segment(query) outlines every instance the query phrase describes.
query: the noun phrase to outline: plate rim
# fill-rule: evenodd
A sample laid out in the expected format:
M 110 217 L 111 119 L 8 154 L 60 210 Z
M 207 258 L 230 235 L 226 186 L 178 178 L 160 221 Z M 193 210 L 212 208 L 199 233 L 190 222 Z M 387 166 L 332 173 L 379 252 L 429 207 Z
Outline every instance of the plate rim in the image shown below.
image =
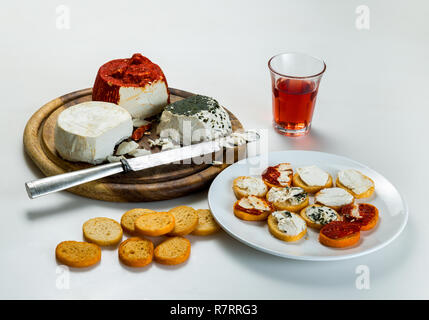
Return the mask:
M 357 164 L 365 168 L 376 172 L 391 184 L 399 194 L 403 206 L 404 218 L 400 226 L 393 236 L 389 239 L 373 247 L 360 252 L 334 256 L 303 256 L 284 254 L 254 244 L 236 234 L 220 223 L 215 214 L 213 216 L 215 220 L 225 232 L 235 239 L 248 246 L 259 251 L 286 259 L 306 261 L 335 261 L 351 259 L 370 254 L 385 247 L 394 241 L 403 231 L 408 223 L 409 211 L 408 205 L 403 195 L 393 183 L 377 171 L 364 164 L 350 158 L 340 155 L 325 152 L 309 150 L 294 149 L 292 150 L 272 151 L 267 153 L 269 158 L 272 154 L 277 154 L 289 152 L 294 152 L 315 153 L 338 157 Z M 213 213 L 211 201 L 211 195 L 213 187 L 217 180 L 222 178 L 229 170 L 233 170 L 234 166 L 242 164 L 244 162 L 252 160 L 261 157 L 261 154 L 252 157 L 243 159 L 231 165 L 219 174 L 216 177 L 211 184 L 208 193 L 208 204 L 211 211 Z

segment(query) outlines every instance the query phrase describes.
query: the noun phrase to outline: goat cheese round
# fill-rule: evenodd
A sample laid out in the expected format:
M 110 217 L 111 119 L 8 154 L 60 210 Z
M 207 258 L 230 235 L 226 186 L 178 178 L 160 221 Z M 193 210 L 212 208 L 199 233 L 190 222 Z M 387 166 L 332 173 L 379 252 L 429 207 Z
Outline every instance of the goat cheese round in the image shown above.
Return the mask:
M 325 188 L 327 189 L 323 189 L 316 195 L 315 200 L 318 202 L 327 206 L 341 206 L 352 203 L 354 199 L 354 198 L 350 193 L 345 190 L 341 188 Z
M 326 185 L 327 182 L 329 177 L 328 173 L 321 169 L 316 166 L 312 165 L 314 166 L 309 166 L 298 168 L 297 169 L 298 174 L 302 181 L 303 181 L 309 186 L 322 186 Z
M 341 184 L 345 186 L 357 194 L 361 194 L 365 192 L 370 188 L 373 186 L 373 182 L 363 175 L 363 174 L 356 170 L 352 169 L 345 169 L 347 170 L 343 170 L 338 173 L 338 177 Z
M 208 97 L 199 95 L 195 95 L 185 99 L 177 101 L 167 106 L 161 115 L 160 122 L 157 128 L 157 133 L 162 137 L 168 137 L 175 141 L 185 144 L 197 143 L 203 141 L 215 139 L 229 134 L 233 131 L 229 116 L 225 109 L 219 105 L 215 99 Z
M 115 145 L 131 136 L 133 128 L 131 116 L 128 111 L 112 103 L 90 101 L 75 105 L 68 108 L 61 112 L 57 120 L 55 130 L 55 145 L 56 149 L 62 158 L 71 161 L 79 161 L 93 164 L 97 164 L 105 161 L 107 157 L 113 154 Z
M 291 236 L 295 236 L 303 232 L 306 228 L 306 224 L 305 220 L 300 217 L 299 215 L 292 213 L 288 211 L 276 211 L 271 214 L 277 219 L 277 221 L 279 230 Z
M 152 62 L 147 58 L 139 54 L 135 54 L 129 59 L 118 59 L 110 61 L 101 66 L 98 72 L 93 88 L 92 99 L 98 101 L 112 102 L 117 104 L 129 111 L 133 118 L 144 119 L 160 113 L 169 102 L 169 93 L 166 79 L 160 67 Z

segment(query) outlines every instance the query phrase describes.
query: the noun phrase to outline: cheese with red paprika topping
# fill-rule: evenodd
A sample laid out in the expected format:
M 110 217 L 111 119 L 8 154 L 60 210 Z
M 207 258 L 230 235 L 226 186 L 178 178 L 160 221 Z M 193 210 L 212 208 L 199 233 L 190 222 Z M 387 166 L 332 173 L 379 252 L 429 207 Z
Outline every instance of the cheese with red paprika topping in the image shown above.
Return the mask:
M 93 88 L 92 99 L 95 101 L 102 101 L 116 103 L 129 111 L 133 118 L 137 118 L 142 119 L 150 117 L 162 112 L 164 107 L 169 103 L 169 94 L 167 82 L 163 72 L 159 66 L 153 63 L 147 58 L 138 53 L 127 59 L 119 59 L 110 61 L 101 66 L 98 72 Z

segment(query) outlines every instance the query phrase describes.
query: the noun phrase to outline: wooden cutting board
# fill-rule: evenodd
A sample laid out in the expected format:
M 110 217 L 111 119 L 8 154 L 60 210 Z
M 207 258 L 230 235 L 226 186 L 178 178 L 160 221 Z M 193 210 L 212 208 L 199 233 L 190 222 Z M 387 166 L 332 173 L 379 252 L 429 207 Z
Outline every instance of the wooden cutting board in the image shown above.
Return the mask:
M 218 165 L 204 164 L 199 165 L 193 164 L 170 164 L 135 172 L 123 173 L 84 184 L 68 189 L 69 192 L 89 198 L 108 201 L 121 202 L 134 202 L 153 201 L 170 199 L 186 195 L 202 189 L 208 186 L 215 176 L 228 166 L 227 164 Z M 92 87 L 67 94 L 51 101 L 44 105 L 31 117 L 26 126 L 23 139 L 25 151 L 46 177 L 91 167 L 92 165 L 85 163 L 67 161 L 62 159 L 55 150 L 54 139 L 54 130 L 58 115 L 67 107 L 83 102 L 92 100 Z M 171 88 L 169 88 L 172 102 L 194 95 L 193 93 Z M 242 125 L 234 115 L 225 108 L 228 112 L 231 120 L 233 131 L 242 130 Z M 155 133 L 142 139 L 140 144 L 147 145 L 147 138 L 156 138 Z M 235 162 L 237 159 L 238 149 L 236 151 Z M 156 148 L 153 152 L 160 152 Z

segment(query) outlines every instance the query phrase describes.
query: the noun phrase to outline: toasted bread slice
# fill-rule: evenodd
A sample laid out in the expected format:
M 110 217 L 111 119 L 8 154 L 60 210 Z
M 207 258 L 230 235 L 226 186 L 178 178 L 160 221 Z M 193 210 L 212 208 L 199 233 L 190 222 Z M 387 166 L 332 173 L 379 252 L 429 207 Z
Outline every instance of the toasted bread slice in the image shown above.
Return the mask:
M 101 258 L 101 249 L 98 245 L 91 243 L 86 242 L 70 241 L 63 241 L 57 245 L 55 252 L 57 260 L 61 263 L 70 267 L 81 268 L 88 267 L 93 265 L 99 262 Z
M 338 212 L 340 212 L 341 208 L 352 203 L 354 203 L 354 198 L 352 194 L 348 193 L 348 195 L 347 196 L 347 191 L 343 188 L 326 188 L 321 190 L 315 194 L 315 203 L 318 204 L 329 207 Z M 320 196 L 325 192 L 328 192 L 325 190 L 329 190 L 331 193 L 334 189 L 336 193 L 339 190 L 345 190 L 341 192 L 345 194 L 347 198 L 348 197 L 347 201 L 340 205 L 335 205 L 329 201 L 322 200 Z
M 135 226 L 135 220 L 139 217 L 143 215 L 143 214 L 156 212 L 156 211 L 148 209 L 135 208 L 128 211 L 123 214 L 121 218 L 121 225 L 124 231 L 131 235 L 136 235 Z
M 306 207 L 301 210 L 300 213 L 301 216 L 306 222 L 309 227 L 319 230 L 325 225 L 330 222 L 331 222 L 331 219 L 327 221 L 323 221 L 323 216 L 322 216 L 317 220 L 315 220 L 308 216 L 307 208 L 308 209 L 312 207 L 319 208 L 324 208 L 332 210 L 332 212 L 335 218 L 332 221 L 337 221 L 341 220 L 341 218 L 339 214 L 333 209 L 328 207 L 317 204 L 313 204 Z
M 170 232 L 174 229 L 175 223 L 175 218 L 171 213 L 167 212 L 153 212 L 151 213 L 147 213 L 138 217 L 135 221 L 135 230 L 138 234 L 148 236 L 158 236 L 166 234 Z
M 361 231 L 367 231 L 372 229 L 376 226 L 379 219 L 379 212 L 377 208 L 373 205 L 365 203 L 358 204 L 353 204 L 346 206 L 342 207 L 341 212 L 344 218 L 344 221 L 346 221 L 359 225 Z M 357 210 L 357 216 L 353 215 L 353 211 Z
M 179 206 L 169 210 L 169 213 L 173 215 L 175 220 L 175 225 L 172 231 L 168 233 L 168 236 L 181 236 L 186 235 L 190 233 L 197 227 L 198 223 L 198 215 L 195 209 L 187 206 Z
M 361 174 L 365 177 L 371 181 L 373 185 L 366 191 L 360 194 L 357 194 L 347 187 L 343 185 L 340 181 L 338 177 L 337 176 L 336 182 L 336 186 L 340 188 L 342 188 L 347 191 L 351 194 L 357 199 L 366 198 L 370 197 L 374 192 L 375 188 L 374 185 L 374 181 L 370 178 L 365 175 Z
M 262 178 L 264 182 L 267 186 L 271 188 L 274 187 L 282 187 L 291 186 L 292 182 L 293 172 L 293 170 L 289 163 L 280 163 L 279 165 L 273 166 L 268 167 L 262 174 Z M 278 179 L 282 176 L 286 176 L 288 177 L 288 181 L 283 183 Z
M 202 236 L 206 236 L 217 232 L 220 230 L 220 226 L 218 225 L 214 219 L 212 214 L 211 214 L 210 210 L 206 209 L 198 209 L 196 211 L 198 215 L 198 223 L 197 227 L 193 230 L 191 234 L 193 235 Z
M 84 238 L 88 241 L 96 244 L 100 246 L 109 246 L 118 244 L 121 240 L 123 235 L 122 227 L 119 223 L 112 219 L 103 217 L 97 217 L 89 220 L 85 222 L 83 226 L 83 230 Z
M 337 248 L 342 248 L 352 246 L 358 242 L 360 238 L 360 227 L 357 225 L 352 223 L 341 221 L 335 221 L 326 225 L 320 230 L 319 237 L 319 242 L 326 246 Z
M 235 195 L 237 199 L 240 199 L 247 196 L 252 195 L 259 197 L 264 197 L 268 190 L 267 186 L 261 178 L 257 178 L 244 176 L 240 176 L 233 180 L 233 190 Z M 243 188 L 239 185 L 244 182 L 242 181 L 247 181 L 249 188 Z
M 133 267 L 143 267 L 151 263 L 153 258 L 154 246 L 152 242 L 146 239 L 137 237 L 133 237 L 126 240 L 121 243 L 118 250 L 118 256 L 121 262 L 128 266 Z
M 162 264 L 169 265 L 174 265 L 179 264 L 185 262 L 189 258 L 191 249 L 191 245 L 188 239 L 181 237 L 173 237 L 164 241 L 158 245 L 155 249 L 154 253 L 155 261 Z
M 306 227 L 303 231 L 296 235 L 289 235 L 279 229 L 277 220 L 273 215 L 269 215 L 268 218 L 267 222 L 269 231 L 272 235 L 280 240 L 288 242 L 292 242 L 297 241 L 303 237 L 306 233 L 307 232 L 307 228 Z
M 299 187 L 305 190 L 307 193 L 312 194 L 316 193 L 322 189 L 332 187 L 333 183 L 333 180 L 331 175 L 329 174 L 328 180 L 326 184 L 323 186 L 310 186 L 308 185 L 303 181 L 298 173 L 294 173 L 292 181 L 293 186 Z
M 272 206 L 265 199 L 261 198 L 258 198 L 270 209 L 268 210 L 264 210 L 252 209 L 248 212 L 246 212 L 246 209 L 241 207 L 239 204 L 242 199 L 236 201 L 233 207 L 233 209 L 234 215 L 240 219 L 248 221 L 261 221 L 266 220 L 269 215 L 273 210 Z M 253 197 L 251 196 L 249 197 L 244 197 L 244 199 Z
M 272 187 L 266 196 L 267 201 L 271 203 L 276 210 L 284 210 L 292 212 L 298 212 L 309 204 L 309 197 L 307 193 L 301 188 L 294 187 L 292 188 L 287 187 L 283 188 L 279 187 Z M 290 199 L 283 201 L 279 199 L 274 194 L 287 195 L 292 191 L 299 192 L 300 199 L 298 204 L 292 204 Z

